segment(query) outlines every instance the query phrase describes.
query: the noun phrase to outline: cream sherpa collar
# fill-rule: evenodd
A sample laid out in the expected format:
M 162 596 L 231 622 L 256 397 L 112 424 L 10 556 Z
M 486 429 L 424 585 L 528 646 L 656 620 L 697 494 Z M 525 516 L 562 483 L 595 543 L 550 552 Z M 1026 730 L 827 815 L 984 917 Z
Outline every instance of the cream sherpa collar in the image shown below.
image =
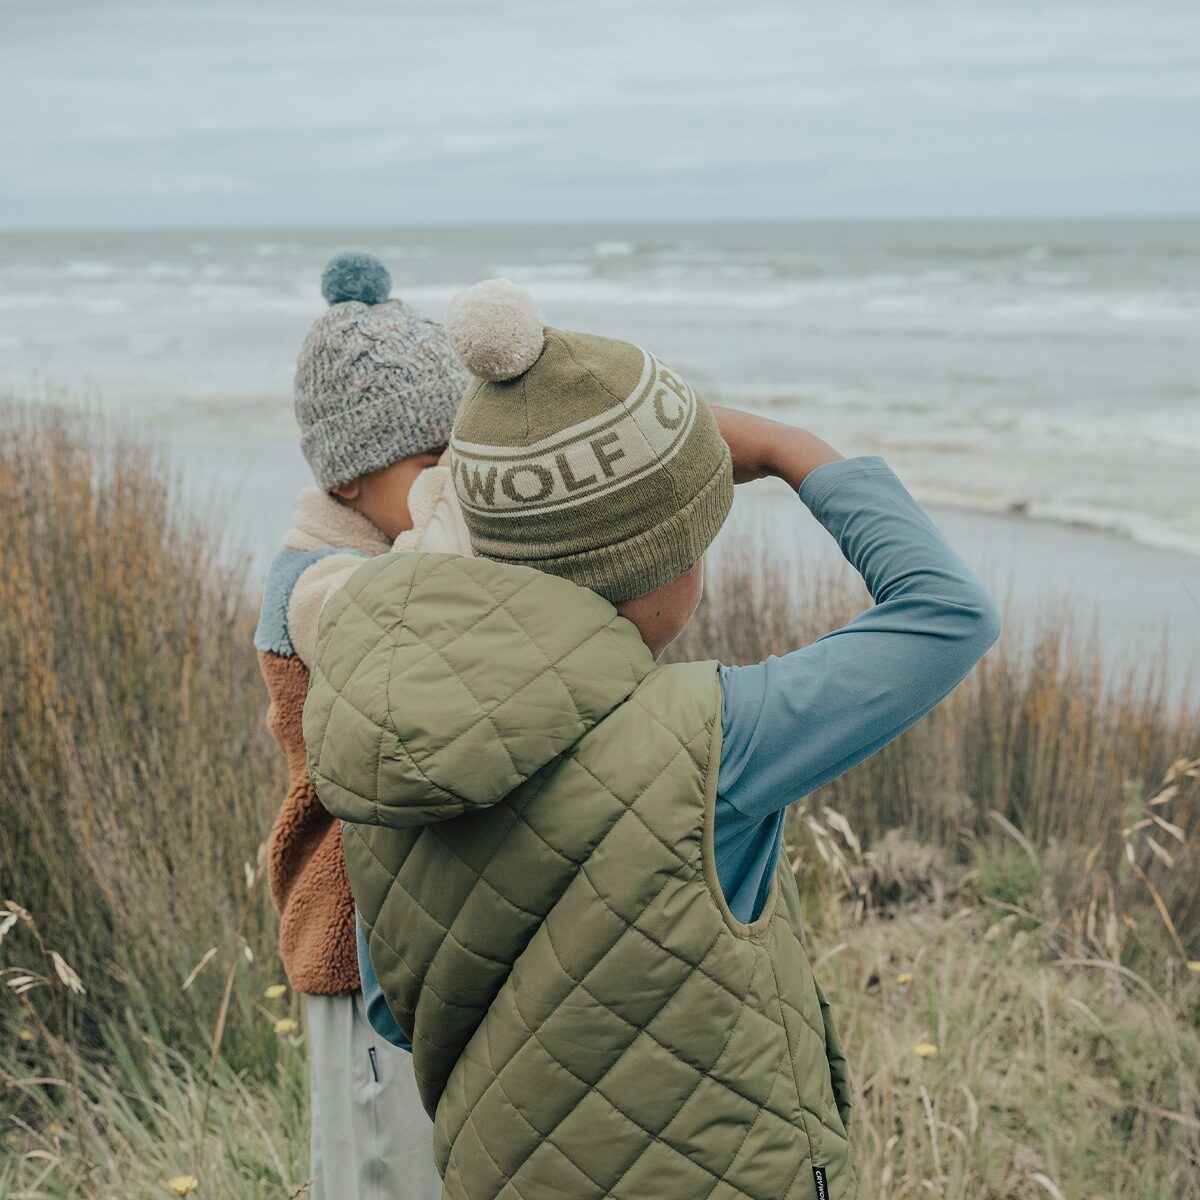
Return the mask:
M 391 542 L 384 533 L 367 518 L 328 494 L 312 487 L 300 491 L 292 527 L 284 537 L 284 546 L 290 549 L 311 550 L 329 546 L 341 549 L 353 549 L 372 556 L 391 551 Z

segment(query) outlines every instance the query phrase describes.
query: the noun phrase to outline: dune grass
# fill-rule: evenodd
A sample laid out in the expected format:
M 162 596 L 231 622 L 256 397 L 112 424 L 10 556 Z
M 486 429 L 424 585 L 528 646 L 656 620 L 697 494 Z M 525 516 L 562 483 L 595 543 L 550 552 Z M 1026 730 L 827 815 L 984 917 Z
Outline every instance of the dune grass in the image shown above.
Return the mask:
M 87 980 L 90 1003 L 76 1007 L 70 1032 L 90 1045 L 105 1023 L 132 1010 L 143 1023 L 153 1021 L 169 1044 L 190 1045 L 208 1037 L 222 987 L 222 964 L 231 953 L 255 955 L 245 972 L 264 985 L 277 977 L 274 916 L 264 887 L 249 895 L 234 884 L 257 858 L 283 778 L 279 756 L 263 724 L 263 689 L 250 643 L 255 611 L 239 570 L 217 561 L 215 538 L 175 502 L 163 457 L 139 443 L 109 437 L 89 423 L 50 411 L 13 408 L 0 413 L 0 725 L 6 749 L 0 760 L 5 835 L 0 846 L 0 897 L 15 899 L 35 915 L 47 940 Z M 239 1066 L 271 1060 L 253 1012 L 236 996 L 225 1038 Z M 213 946 L 219 951 L 184 994 L 179 985 Z
M 1099 1197 L 1174 1200 L 1193 1195 L 1200 1155 L 1199 1037 L 1194 1024 L 1196 979 L 1178 971 L 1157 990 L 1136 974 L 1103 959 L 1083 961 L 1066 956 L 1053 928 L 986 905 L 968 905 L 950 912 L 935 908 L 909 909 L 891 920 L 870 918 L 827 949 L 820 970 L 838 1013 L 857 1093 L 854 1132 L 863 1196 L 1089 1200 Z
M 0 410 L 0 816 L 0 1071 L 0 1198 L 169 1196 L 173 1193 L 232 1198 L 300 1196 L 306 1191 L 307 1097 L 299 998 L 267 990 L 283 980 L 259 851 L 283 786 L 282 763 L 263 726 L 266 698 L 250 645 L 257 600 L 240 569 L 218 557 L 218 536 L 178 504 L 163 459 L 151 450 L 50 410 Z M 855 1135 L 865 1198 L 1187 1197 L 1200 1173 L 1200 904 L 1195 866 L 1200 770 L 1194 717 L 1156 688 L 1154 673 L 1106 680 L 1090 646 L 1063 622 L 1029 639 L 1014 629 L 947 703 L 886 751 L 796 807 L 788 842 L 812 924 L 811 942 L 845 1037 L 857 1092 Z M 751 530 L 724 553 L 703 608 L 675 654 L 747 662 L 819 634 L 862 606 L 863 595 L 843 577 L 764 555 Z
M 302 1036 L 277 1037 L 274 1068 L 266 1078 L 256 1079 L 220 1058 L 210 1088 L 206 1061 L 196 1047 L 177 1051 L 157 1033 L 111 1023 L 101 1045 L 86 1052 L 74 1045 L 54 1045 L 37 1038 L 14 1056 L 0 1051 L 0 1066 L 9 1095 L 10 1127 L 0 1138 L 0 1200 L 91 1197 L 119 1199 L 172 1195 L 171 1180 L 196 1179 L 196 1196 L 261 1200 L 302 1195 L 307 1181 L 308 1084 Z

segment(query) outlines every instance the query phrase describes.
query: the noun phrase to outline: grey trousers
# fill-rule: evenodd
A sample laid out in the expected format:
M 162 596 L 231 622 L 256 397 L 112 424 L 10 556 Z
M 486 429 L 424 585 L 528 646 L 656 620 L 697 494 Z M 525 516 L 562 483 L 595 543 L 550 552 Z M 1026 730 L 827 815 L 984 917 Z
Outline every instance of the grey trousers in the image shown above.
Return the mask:
M 312 1112 L 311 1169 L 314 1180 L 310 1200 L 441 1200 L 442 1186 L 432 1158 L 432 1125 L 419 1100 L 410 1054 L 381 1039 L 368 1024 L 361 992 L 345 996 L 306 996 L 306 1009 Z

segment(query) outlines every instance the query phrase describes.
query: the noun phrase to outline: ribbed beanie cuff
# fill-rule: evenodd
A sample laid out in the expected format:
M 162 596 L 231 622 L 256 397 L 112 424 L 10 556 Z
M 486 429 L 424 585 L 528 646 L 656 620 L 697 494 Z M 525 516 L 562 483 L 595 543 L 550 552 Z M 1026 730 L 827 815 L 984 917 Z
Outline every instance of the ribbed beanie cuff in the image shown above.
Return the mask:
M 516 558 L 488 552 L 487 544 L 472 540 L 478 556 L 507 564 L 529 566 L 566 579 L 594 591 L 614 604 L 643 595 L 689 571 L 702 557 L 728 518 L 734 493 L 731 457 L 727 447 L 721 464 L 698 494 L 685 506 L 651 528 L 619 542 L 568 555 L 548 558 Z
M 326 415 L 302 429 L 301 449 L 313 472 L 318 486 L 327 491 L 413 455 L 443 450 L 448 443 L 455 410 L 448 404 L 430 405 L 422 409 L 412 408 L 407 415 L 399 411 L 398 401 L 389 394 L 372 399 L 362 399 L 354 407 Z

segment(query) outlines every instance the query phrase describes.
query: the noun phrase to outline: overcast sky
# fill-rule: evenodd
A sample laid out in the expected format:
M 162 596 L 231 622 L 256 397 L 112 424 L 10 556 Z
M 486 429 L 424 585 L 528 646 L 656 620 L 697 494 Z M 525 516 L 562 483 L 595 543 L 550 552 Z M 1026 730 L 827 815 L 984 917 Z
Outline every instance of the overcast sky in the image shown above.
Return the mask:
M 1002 0 L 951 4 L 914 0 L 591 0 L 587 3 L 498 0 L 239 0 L 0 0 L 0 228 L 413 223 L 945 215 L 1127 215 L 1200 212 L 1200 4 L 1193 0 Z

